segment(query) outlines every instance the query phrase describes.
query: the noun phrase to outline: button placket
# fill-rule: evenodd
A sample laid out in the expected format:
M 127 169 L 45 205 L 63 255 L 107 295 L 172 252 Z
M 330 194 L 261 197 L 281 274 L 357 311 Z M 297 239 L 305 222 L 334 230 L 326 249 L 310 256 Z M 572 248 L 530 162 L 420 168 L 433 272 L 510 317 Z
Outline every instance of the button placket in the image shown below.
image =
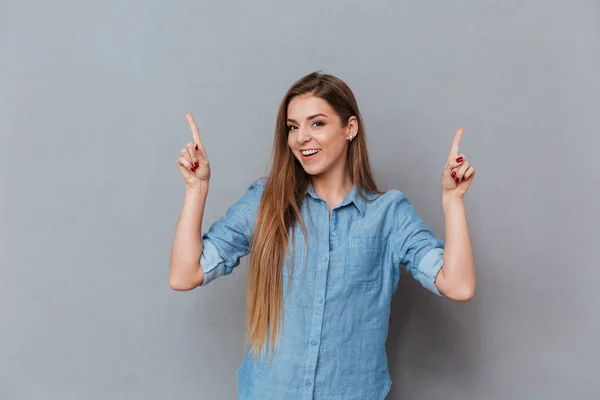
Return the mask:
M 332 211 L 332 217 L 330 223 L 331 236 L 334 237 L 338 236 L 337 235 L 337 229 L 336 231 L 337 222 L 337 210 L 333 210 L 335 211 Z
M 329 223 L 329 210 L 327 204 L 323 202 L 324 206 L 323 209 L 324 215 L 320 213 L 319 217 L 322 218 L 323 223 L 318 225 L 318 231 L 317 238 L 319 244 L 317 250 L 320 255 L 320 265 L 317 269 L 315 279 L 315 287 L 316 303 L 314 303 L 311 324 L 311 328 L 309 332 L 309 348 L 314 349 L 308 353 L 305 366 L 305 387 L 310 388 L 313 384 L 315 378 L 319 349 L 319 339 L 322 335 L 324 312 L 324 306 L 323 306 L 326 290 L 326 283 L 328 274 L 330 246 L 329 241 L 330 234 Z

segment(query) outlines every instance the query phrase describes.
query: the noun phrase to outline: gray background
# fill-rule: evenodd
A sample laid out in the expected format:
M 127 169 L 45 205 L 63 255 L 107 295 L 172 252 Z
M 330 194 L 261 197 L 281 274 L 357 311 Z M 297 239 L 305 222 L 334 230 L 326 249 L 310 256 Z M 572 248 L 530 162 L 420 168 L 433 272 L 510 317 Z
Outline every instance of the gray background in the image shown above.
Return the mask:
M 445 238 L 439 179 L 457 127 L 466 126 L 461 149 L 478 170 L 466 204 L 478 275 L 477 295 L 466 305 L 434 297 L 405 275 L 393 303 L 388 348 L 392 388 L 389 399 L 596 399 L 600 397 L 599 360 L 598 232 L 600 85 L 600 4 L 596 1 L 473 1 L 283 2 L 274 0 L 242 3 L 230 1 L 144 2 L 0 2 L 0 180 L 3 184 L 0 199 L 0 399 L 235 399 L 237 367 L 243 356 L 244 303 L 247 259 L 230 275 L 192 292 L 173 292 L 168 283 L 170 249 L 184 194 L 184 183 L 174 164 L 180 150 L 192 138 L 183 113 L 195 114 L 213 171 L 204 231 L 268 168 L 277 106 L 289 85 L 314 69 L 334 74 L 347 81 L 355 93 L 364 116 L 374 172 L 381 188 L 403 190 L 434 233 Z

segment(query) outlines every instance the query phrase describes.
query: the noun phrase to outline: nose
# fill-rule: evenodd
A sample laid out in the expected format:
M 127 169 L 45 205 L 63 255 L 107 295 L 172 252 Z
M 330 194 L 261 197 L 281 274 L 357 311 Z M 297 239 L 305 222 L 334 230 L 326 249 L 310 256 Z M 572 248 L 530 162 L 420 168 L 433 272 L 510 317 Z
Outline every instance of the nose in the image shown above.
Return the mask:
M 301 144 L 310 140 L 310 132 L 308 128 L 304 127 L 299 127 L 297 130 L 297 142 Z

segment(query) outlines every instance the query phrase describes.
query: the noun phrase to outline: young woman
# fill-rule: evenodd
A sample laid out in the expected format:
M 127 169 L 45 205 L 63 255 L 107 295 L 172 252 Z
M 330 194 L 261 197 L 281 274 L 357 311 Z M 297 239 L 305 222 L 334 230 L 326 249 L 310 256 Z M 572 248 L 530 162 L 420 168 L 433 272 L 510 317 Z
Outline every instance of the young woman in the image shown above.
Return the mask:
M 331 75 L 314 72 L 294 83 L 281 102 L 276 123 L 272 167 L 268 177 L 254 181 L 243 196 L 201 237 L 202 221 L 210 177 L 209 163 L 193 117 L 186 114 L 194 139 L 181 152 L 177 165 L 186 183 L 185 200 L 174 238 L 170 267 L 170 286 L 176 290 L 190 290 L 231 272 L 246 254 L 250 253 L 247 295 L 247 352 L 238 370 L 238 394 L 241 399 L 384 399 L 391 386 L 385 349 L 391 300 L 397 289 L 401 264 L 426 289 L 455 301 L 470 301 L 475 289 L 475 269 L 463 198 L 474 177 L 476 171 L 457 149 L 464 129 L 457 130 L 441 179 L 442 202 L 445 216 L 445 243 L 435 237 L 415 211 L 407 197 L 399 190 L 379 191 L 371 172 L 363 123 L 354 94 L 343 81 Z

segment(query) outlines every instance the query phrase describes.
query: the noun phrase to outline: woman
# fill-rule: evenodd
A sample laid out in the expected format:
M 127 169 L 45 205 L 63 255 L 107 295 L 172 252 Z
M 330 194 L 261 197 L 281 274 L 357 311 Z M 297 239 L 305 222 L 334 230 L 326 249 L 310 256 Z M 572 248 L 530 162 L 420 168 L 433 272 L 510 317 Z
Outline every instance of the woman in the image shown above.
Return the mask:
M 464 129 L 457 130 L 441 179 L 442 198 L 446 227 L 446 244 L 435 237 L 415 211 L 407 197 L 398 190 L 379 192 L 371 173 L 363 123 L 354 95 L 343 81 L 333 76 L 314 72 L 294 83 L 282 101 L 277 116 L 272 167 L 268 177 L 253 182 L 247 191 L 204 235 L 200 235 L 210 176 L 209 163 L 192 115 L 186 114 L 194 139 L 182 152 L 176 163 L 186 183 L 185 200 L 174 238 L 170 268 L 170 286 L 176 290 L 189 290 L 231 273 L 244 255 L 250 253 L 247 298 L 247 351 L 238 372 L 238 392 L 241 399 L 384 399 L 391 386 L 385 350 L 391 300 L 398 286 L 401 263 L 429 291 L 456 301 L 470 301 L 475 289 L 475 272 L 463 198 L 476 172 L 458 148 Z

